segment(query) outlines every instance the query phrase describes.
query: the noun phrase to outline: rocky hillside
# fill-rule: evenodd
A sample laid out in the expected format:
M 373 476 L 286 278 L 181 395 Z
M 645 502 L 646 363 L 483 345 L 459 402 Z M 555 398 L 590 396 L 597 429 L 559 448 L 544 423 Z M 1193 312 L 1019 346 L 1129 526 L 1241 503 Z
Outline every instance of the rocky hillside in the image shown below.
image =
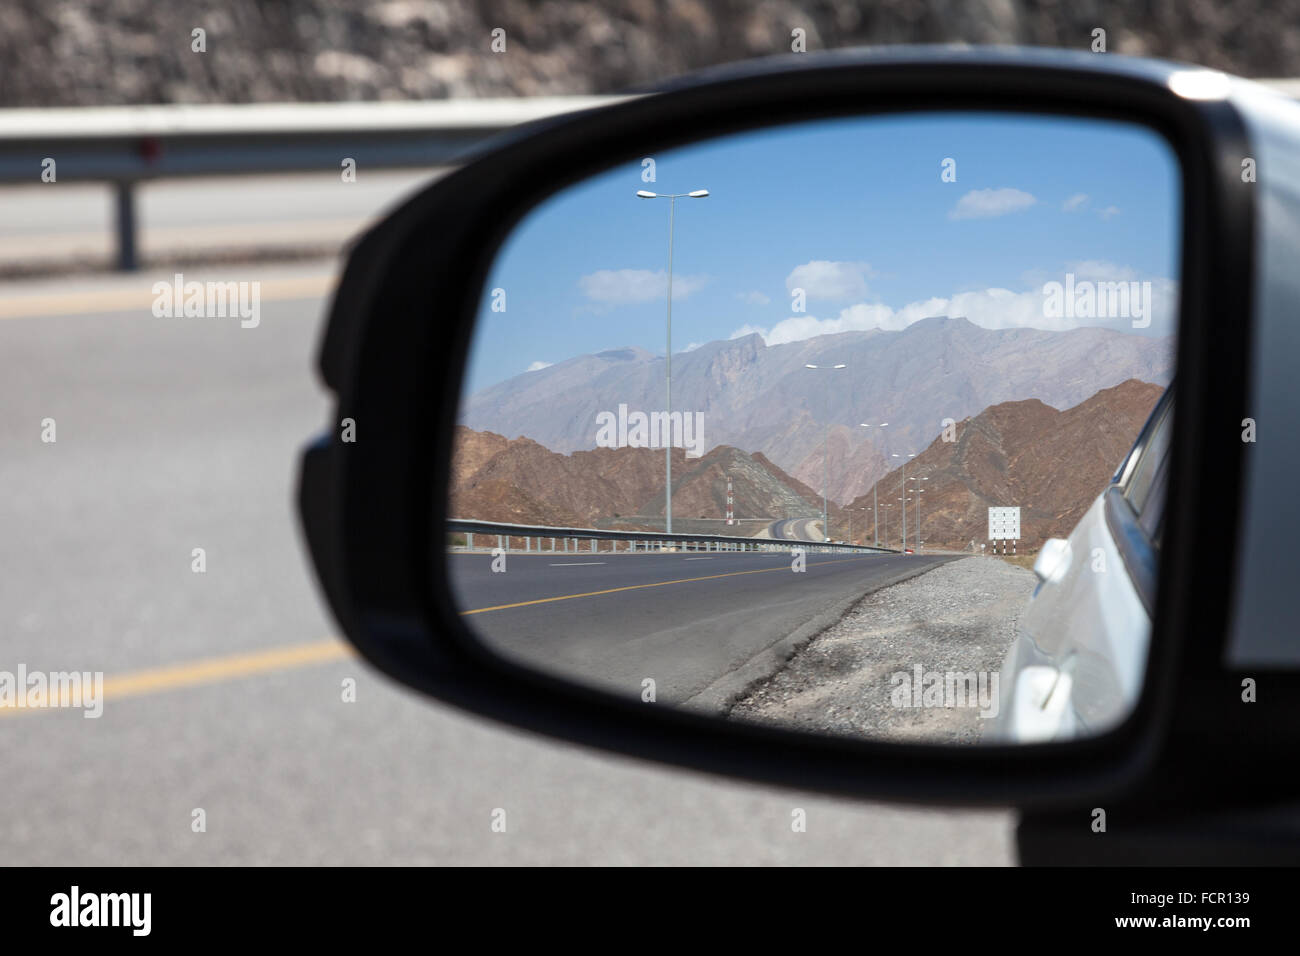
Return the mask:
M 1021 547 L 1036 548 L 1048 537 L 1066 537 L 1112 476 L 1164 389 L 1158 385 L 1132 380 L 1103 390 L 1075 406 L 1061 412 L 1035 399 L 997 404 L 955 425 L 955 441 L 945 443 L 942 434 L 906 466 L 908 488 L 923 487 L 920 504 L 922 537 L 927 547 L 961 549 L 987 542 L 987 507 L 1018 505 L 1021 509 Z M 879 504 L 892 504 L 889 520 L 890 546 L 899 547 L 901 527 L 898 498 L 902 496 L 902 469 L 894 469 L 875 486 Z M 858 540 L 871 540 L 872 495 L 870 491 L 854 500 L 845 510 L 854 514 Z M 915 541 L 916 500 L 909 490 L 908 519 L 909 547 Z
M 462 426 L 458 428 L 451 475 L 453 516 L 525 524 L 594 527 L 620 518 L 619 527 L 662 530 L 664 458 L 663 450 L 632 448 L 602 448 L 565 454 L 556 453 L 527 438 L 507 439 L 496 433 L 475 431 Z M 735 517 L 771 519 L 820 515 L 821 498 L 760 454 L 751 455 L 729 446 L 719 446 L 698 459 L 687 459 L 682 449 L 673 449 L 674 517 L 684 519 L 725 517 L 727 475 L 732 477 Z
M 1120 0 L 1071 4 L 1048 0 L 882 0 L 868 4 L 828 0 L 603 0 L 549 0 L 545 3 L 491 0 L 235 0 L 217 4 L 196 0 L 5 0 L 0 9 L 0 106 L 103 105 L 161 103 L 376 100 L 616 91 L 650 85 L 695 68 L 790 51 L 792 29 L 803 29 L 808 51 L 862 45 L 950 42 L 1045 45 L 1088 50 L 1095 28 L 1106 29 L 1108 52 L 1163 56 L 1252 76 L 1292 76 L 1300 59 L 1300 0 L 1279 0 L 1263 6 L 1251 0 L 1206 0 L 1137 4 Z M 206 29 L 207 51 L 191 51 L 192 29 Z M 505 30 L 505 52 L 491 51 L 492 30 Z
M 944 419 L 959 421 L 1005 401 L 1033 398 L 1057 409 L 1070 408 L 1102 390 L 1132 378 L 1166 385 L 1173 371 L 1172 339 L 1147 337 L 1094 327 L 1055 332 L 1028 328 L 987 329 L 962 318 L 937 316 L 917 321 L 901 331 L 853 331 L 770 346 L 757 334 L 706 344 L 673 357 L 673 407 L 702 414 L 705 449 L 722 444 L 760 453 L 811 488 L 821 492 L 824 442 L 828 445 L 829 497 L 843 503 L 869 489 L 898 454 L 917 453 L 936 436 Z M 562 453 L 596 446 L 597 416 L 625 405 L 645 411 L 662 408 L 664 358 L 635 347 L 576 357 L 507 379 L 467 397 L 459 420 L 472 429 L 529 437 Z M 804 364 L 847 364 L 837 379 L 809 373 Z M 888 423 L 887 427 L 861 428 L 861 422 Z

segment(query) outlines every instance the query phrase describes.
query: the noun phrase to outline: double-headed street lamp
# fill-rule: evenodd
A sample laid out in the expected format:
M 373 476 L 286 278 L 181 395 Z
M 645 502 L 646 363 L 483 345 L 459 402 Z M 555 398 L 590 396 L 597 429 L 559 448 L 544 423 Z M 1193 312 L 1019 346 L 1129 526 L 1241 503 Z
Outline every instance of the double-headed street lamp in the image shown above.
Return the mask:
M 920 513 L 920 506 L 921 500 L 920 495 L 924 493 L 924 489 L 914 485 L 913 492 L 916 496 L 916 525 L 914 538 L 917 543 L 917 550 L 920 551 L 921 518 Z M 928 477 L 920 477 L 914 476 L 908 480 L 915 482 L 928 481 Z
M 667 337 L 666 360 L 666 405 L 665 426 L 669 433 L 665 448 L 666 461 L 665 520 L 665 529 L 668 534 L 672 532 L 671 487 L 671 459 L 672 437 L 671 400 L 671 323 L 673 234 L 675 203 L 676 198 L 706 198 L 709 194 L 708 189 L 699 189 L 683 194 L 660 194 L 644 190 L 637 190 L 636 196 L 643 199 L 666 198 L 670 200 L 667 282 Z
M 827 500 L 827 488 L 828 478 L 827 473 L 829 421 L 824 434 L 823 475 L 823 532 L 825 540 L 831 541 L 828 519 Z M 805 369 L 818 370 L 822 369 L 831 370 L 839 370 L 848 367 L 844 362 L 831 366 L 825 366 L 805 363 Z
M 878 482 L 873 483 L 873 533 L 875 546 L 879 548 L 878 519 L 877 492 Z M 860 427 L 868 428 L 873 426 L 869 423 L 860 423 Z M 886 427 L 889 423 L 879 423 L 878 427 Z
M 900 488 L 906 495 L 906 477 L 905 470 L 906 460 L 916 456 L 913 454 L 906 454 L 905 456 L 898 454 L 892 454 L 891 457 L 898 458 L 904 458 L 901 466 L 902 470 L 900 484 Z M 902 510 L 902 546 L 904 551 L 906 551 L 906 507 L 904 506 Z

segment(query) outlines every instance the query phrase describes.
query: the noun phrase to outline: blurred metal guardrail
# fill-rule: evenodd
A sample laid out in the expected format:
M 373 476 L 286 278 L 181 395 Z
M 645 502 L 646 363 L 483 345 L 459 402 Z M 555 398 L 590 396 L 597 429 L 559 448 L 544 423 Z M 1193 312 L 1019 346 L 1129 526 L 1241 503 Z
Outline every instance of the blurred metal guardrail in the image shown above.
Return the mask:
M 134 185 L 141 180 L 169 177 L 339 170 L 344 158 L 355 159 L 359 168 L 415 168 L 458 164 L 491 137 L 511 127 L 568 112 L 605 106 L 631 97 L 605 95 L 411 102 L 217 105 L 177 105 L 0 110 L 0 184 L 39 183 L 47 160 L 54 159 L 59 181 L 102 181 L 115 185 L 118 269 L 133 270 L 137 265 Z M 1293 98 L 1300 98 L 1300 79 L 1266 79 L 1257 81 Z
M 466 535 L 466 548 L 474 549 L 473 535 L 478 534 L 497 537 L 497 546 L 507 550 L 510 538 L 525 539 L 524 551 L 536 550 L 543 552 L 542 541 L 550 540 L 552 550 L 569 551 L 569 542 L 573 542 L 575 553 L 579 541 L 591 541 L 594 552 L 599 541 L 629 542 L 628 551 L 662 550 L 665 545 L 684 551 L 788 551 L 797 547 L 811 552 L 848 551 L 859 553 L 901 553 L 896 550 L 861 545 L 706 534 L 688 534 L 522 525 L 464 519 L 451 519 L 446 522 L 447 533 Z M 561 540 L 565 545 L 556 547 Z
M 494 136 L 514 126 L 570 112 L 603 106 L 628 98 L 616 96 L 559 96 L 530 98 L 335 104 L 190 105 L 0 110 L 0 184 L 41 183 L 51 160 L 56 181 L 102 181 L 113 185 L 116 195 L 117 266 L 126 271 L 137 267 L 135 184 L 149 179 L 307 171 L 341 173 L 344 159 L 353 159 L 359 169 L 418 168 L 459 164 Z

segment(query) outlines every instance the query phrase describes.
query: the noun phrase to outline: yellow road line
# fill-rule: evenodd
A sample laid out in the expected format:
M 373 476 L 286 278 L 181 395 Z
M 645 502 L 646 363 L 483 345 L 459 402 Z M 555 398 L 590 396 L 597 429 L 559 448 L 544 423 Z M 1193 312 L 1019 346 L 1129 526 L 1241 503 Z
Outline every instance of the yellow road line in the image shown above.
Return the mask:
M 339 640 L 330 640 L 294 645 L 157 667 L 104 679 L 101 696 L 105 700 L 114 700 L 262 674 L 348 658 L 355 654 L 351 646 Z M 0 706 L 0 713 L 30 709 L 8 704 Z M 62 708 L 74 704 L 70 698 L 58 702 Z
M 465 616 L 526 606 L 610 594 L 626 591 L 702 581 L 735 576 L 782 571 L 789 571 L 789 566 L 784 563 L 778 567 L 723 573 L 690 578 L 634 585 L 568 595 L 557 596 L 469 610 L 460 612 L 460 616 Z M 846 558 L 836 560 L 808 563 L 808 567 L 847 562 L 855 558 Z
M 152 288 L 155 281 L 171 281 L 172 273 L 152 278 L 142 273 L 139 286 L 70 292 L 38 293 L 0 298 L 0 319 L 124 311 L 150 311 L 155 298 Z M 300 277 L 258 280 L 259 284 L 259 301 L 277 301 L 324 296 L 332 291 L 338 277 L 331 274 Z M 241 281 L 224 275 L 211 281 Z
M 350 658 L 356 653 L 350 645 L 336 638 L 322 641 L 274 648 L 151 668 L 104 679 L 101 692 L 101 701 L 115 700 L 236 679 Z M 748 570 L 620 587 L 576 594 L 563 595 L 460 612 L 462 616 L 533 605 L 649 588 L 776 571 L 789 571 L 784 563 L 778 567 Z M 0 714 L 46 709 L 18 707 L 13 703 L 0 704 Z M 855 560 L 855 557 L 810 563 L 811 567 Z M 65 688 L 58 706 L 68 707 L 74 704 Z

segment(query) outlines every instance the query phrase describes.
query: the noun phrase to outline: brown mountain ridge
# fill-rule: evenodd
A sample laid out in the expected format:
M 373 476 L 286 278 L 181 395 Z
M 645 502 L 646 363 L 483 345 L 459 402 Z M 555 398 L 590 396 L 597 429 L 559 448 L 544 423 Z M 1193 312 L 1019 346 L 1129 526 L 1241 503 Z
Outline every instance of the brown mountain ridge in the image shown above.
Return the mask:
M 1048 537 L 1067 535 L 1114 473 L 1164 389 L 1132 378 L 1062 411 L 1035 399 L 999 403 L 953 425 L 947 442 L 942 432 L 907 467 L 907 546 L 916 547 L 917 503 L 911 489 L 921 487 L 920 515 L 921 539 L 928 549 L 963 550 L 986 542 L 988 507 L 1020 506 L 1023 550 L 1036 548 Z M 604 448 L 561 455 L 524 436 L 513 439 L 459 425 L 451 469 L 452 516 L 533 525 L 603 527 L 617 520 L 619 528 L 663 530 L 663 449 Z M 673 449 L 673 516 L 684 521 L 725 517 L 727 475 L 732 478 L 737 519 L 776 519 L 819 516 L 823 502 L 817 491 L 790 475 L 763 455 L 720 444 L 701 458 L 687 459 L 683 449 Z M 871 488 L 843 508 L 830 501 L 832 537 L 866 544 L 874 541 Z M 902 547 L 902 469 L 894 469 L 877 483 L 882 545 Z M 757 530 L 752 522 L 732 533 L 747 534 Z
M 1164 389 L 1156 385 L 1132 379 L 1100 391 L 1078 405 L 1059 411 L 1035 399 L 1000 403 L 954 425 L 954 441 L 945 441 L 942 432 L 922 453 L 906 464 L 908 547 L 915 547 L 917 501 L 912 489 L 921 486 L 920 516 L 921 540 L 927 548 L 967 549 L 987 542 L 987 508 L 997 506 L 1021 507 L 1021 548 L 1035 549 L 1048 537 L 1066 537 L 1116 471 Z M 890 547 L 901 546 L 900 499 L 903 495 L 903 468 L 894 469 L 876 484 L 879 505 L 891 504 L 888 526 Z M 872 493 L 870 489 L 846 506 L 854 515 L 859 541 L 872 541 Z M 882 512 L 880 522 L 883 536 L 886 520 Z

